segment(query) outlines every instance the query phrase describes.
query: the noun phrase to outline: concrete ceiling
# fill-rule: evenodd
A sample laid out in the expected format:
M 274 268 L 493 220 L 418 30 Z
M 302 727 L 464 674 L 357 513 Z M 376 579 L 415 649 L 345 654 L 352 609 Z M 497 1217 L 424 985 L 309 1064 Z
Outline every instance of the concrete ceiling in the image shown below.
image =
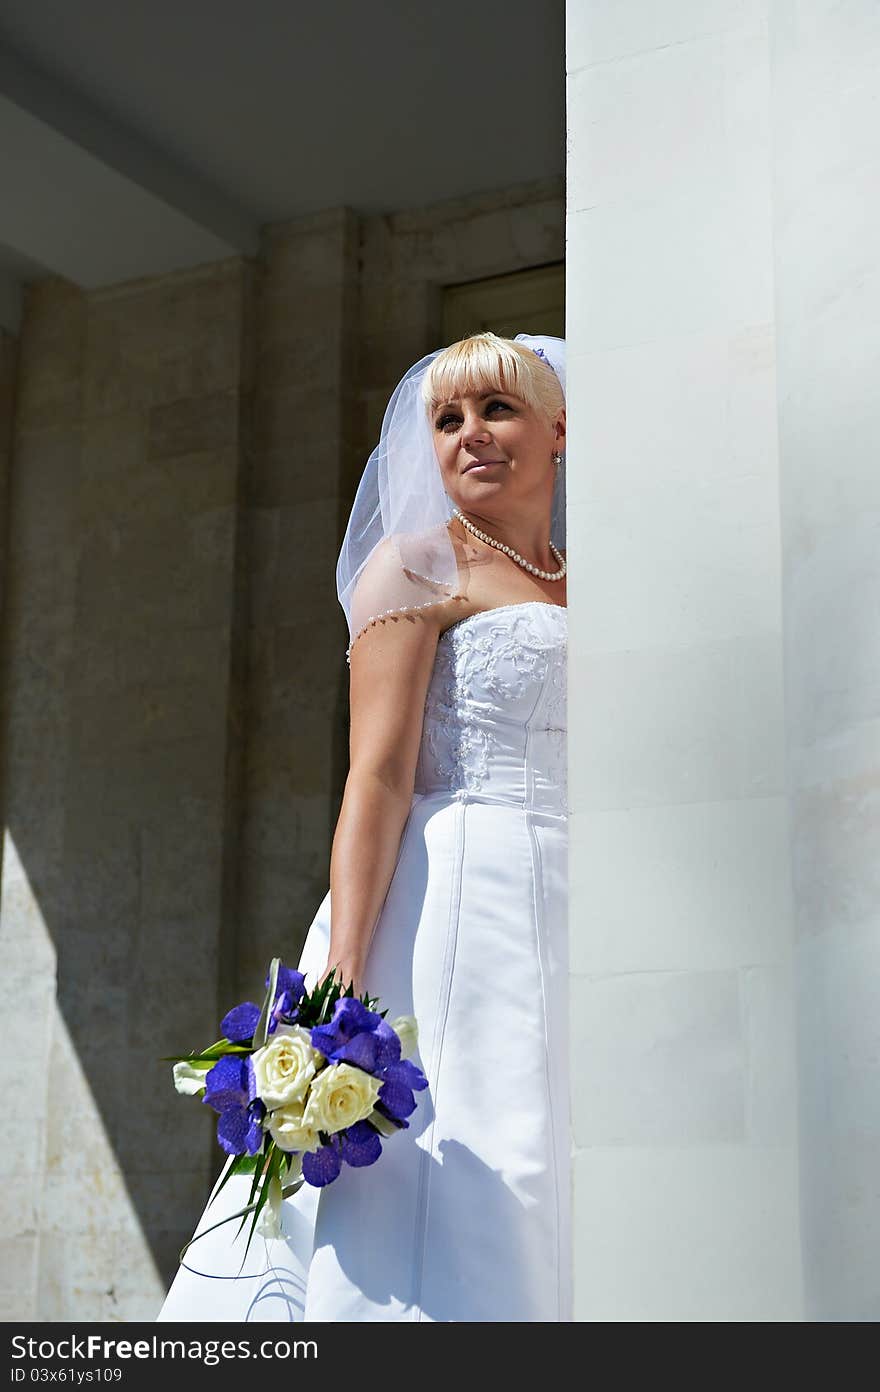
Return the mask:
M 14 329 L 21 281 L 53 272 L 90 288 L 257 250 L 260 226 L 342 203 L 366 213 L 384 212 L 557 175 L 565 168 L 565 0 L 327 0 L 321 4 L 290 0 L 124 0 L 0 0 L 0 322 Z

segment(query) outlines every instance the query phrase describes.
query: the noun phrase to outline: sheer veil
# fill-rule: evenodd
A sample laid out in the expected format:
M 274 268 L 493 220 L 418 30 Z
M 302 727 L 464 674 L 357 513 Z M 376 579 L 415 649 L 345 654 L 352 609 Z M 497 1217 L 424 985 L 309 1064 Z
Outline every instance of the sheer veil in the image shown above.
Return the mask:
M 385 411 L 378 444 L 371 452 L 358 487 L 336 568 L 337 592 L 349 626 L 348 658 L 354 642 L 368 626 L 390 615 L 426 607 L 457 595 L 458 571 L 455 550 L 447 528 L 454 504 L 446 493 L 434 447 L 431 423 L 420 390 L 428 367 L 443 349 L 436 349 L 411 366 L 396 386 Z M 515 340 L 538 353 L 556 373 L 565 396 L 565 339 L 545 335 L 516 334 Z M 556 471 L 551 517 L 551 539 L 559 549 L 565 549 L 565 460 Z

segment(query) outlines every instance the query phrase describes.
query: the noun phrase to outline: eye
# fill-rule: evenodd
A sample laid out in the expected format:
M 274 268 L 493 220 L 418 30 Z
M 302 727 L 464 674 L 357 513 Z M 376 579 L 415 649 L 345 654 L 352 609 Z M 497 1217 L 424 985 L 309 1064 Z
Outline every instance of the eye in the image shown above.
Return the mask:
M 445 413 L 439 417 L 435 423 L 437 429 L 441 431 L 445 431 L 447 421 L 454 421 L 459 418 L 455 413 Z M 496 407 L 500 407 L 507 411 L 512 409 L 507 403 L 498 399 L 494 399 L 487 402 L 486 407 L 487 412 Z

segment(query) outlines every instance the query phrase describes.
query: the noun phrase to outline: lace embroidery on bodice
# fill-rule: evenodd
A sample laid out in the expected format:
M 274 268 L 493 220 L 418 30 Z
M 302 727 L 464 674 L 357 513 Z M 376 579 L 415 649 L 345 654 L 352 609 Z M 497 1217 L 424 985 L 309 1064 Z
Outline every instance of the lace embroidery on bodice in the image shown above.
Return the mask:
M 415 789 L 422 792 L 487 793 L 514 801 L 535 801 L 566 807 L 567 714 L 566 710 L 567 610 L 551 602 L 527 601 L 475 613 L 447 628 L 440 638 L 426 698 L 424 722 Z

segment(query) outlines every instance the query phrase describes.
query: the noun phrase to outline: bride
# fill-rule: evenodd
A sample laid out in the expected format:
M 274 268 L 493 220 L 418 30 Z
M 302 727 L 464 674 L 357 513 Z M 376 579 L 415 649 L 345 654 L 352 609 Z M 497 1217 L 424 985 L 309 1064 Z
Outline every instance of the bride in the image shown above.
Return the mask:
M 366 989 L 393 1018 L 411 1013 L 418 1020 L 418 1047 L 412 1058 L 429 1080 L 407 1127 L 387 1142 L 377 1164 L 343 1171 L 320 1191 L 306 1185 L 282 1203 L 281 1236 L 254 1236 L 246 1260 L 237 1222 L 215 1224 L 247 1203 L 249 1176 L 234 1176 L 205 1210 L 157 1319 L 171 1321 L 566 1321 L 571 1319 L 568 1080 L 566 686 L 567 628 L 564 536 L 565 343 L 556 337 L 482 332 L 427 355 L 408 370 L 394 391 L 357 493 L 337 567 L 338 594 L 350 628 L 350 769 L 332 848 L 329 889 L 311 924 L 298 966 L 312 987 L 333 968 L 360 996 Z

